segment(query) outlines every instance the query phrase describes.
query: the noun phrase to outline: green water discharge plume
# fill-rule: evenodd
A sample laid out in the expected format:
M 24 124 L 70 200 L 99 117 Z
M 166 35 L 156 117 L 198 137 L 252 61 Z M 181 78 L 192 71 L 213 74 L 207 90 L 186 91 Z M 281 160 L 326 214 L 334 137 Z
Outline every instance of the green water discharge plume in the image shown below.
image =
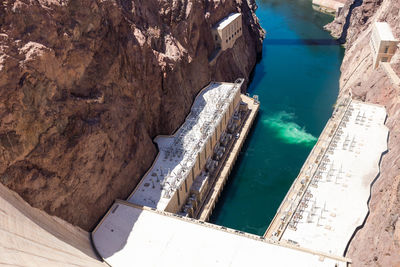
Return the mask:
M 289 113 L 282 111 L 268 117 L 263 121 L 271 130 L 275 132 L 277 138 L 278 138 L 283 142 L 290 144 L 299 144 L 307 146 L 313 146 L 316 142 L 318 139 L 311 134 L 306 132 L 305 128 L 301 128 L 297 123 L 293 122 L 294 117 L 294 113 Z

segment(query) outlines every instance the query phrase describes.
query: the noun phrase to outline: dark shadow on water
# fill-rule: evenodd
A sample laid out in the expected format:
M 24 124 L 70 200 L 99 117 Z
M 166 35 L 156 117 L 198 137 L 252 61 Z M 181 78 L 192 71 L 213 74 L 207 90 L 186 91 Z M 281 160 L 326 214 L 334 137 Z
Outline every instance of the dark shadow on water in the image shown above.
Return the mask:
M 261 83 L 263 78 L 267 75 L 266 69 L 263 64 L 258 64 L 257 66 L 257 70 L 255 67 L 254 69 L 251 73 L 249 79 L 248 87 L 247 92 L 250 93 L 251 93 L 253 88 L 255 88 Z M 267 57 L 266 53 L 265 51 L 263 57 Z
M 275 46 L 284 45 L 294 45 L 315 46 L 338 46 L 342 44 L 338 41 L 334 39 L 266 39 L 265 41 L 264 39 L 264 44 L 268 46 L 269 45 L 277 45 Z

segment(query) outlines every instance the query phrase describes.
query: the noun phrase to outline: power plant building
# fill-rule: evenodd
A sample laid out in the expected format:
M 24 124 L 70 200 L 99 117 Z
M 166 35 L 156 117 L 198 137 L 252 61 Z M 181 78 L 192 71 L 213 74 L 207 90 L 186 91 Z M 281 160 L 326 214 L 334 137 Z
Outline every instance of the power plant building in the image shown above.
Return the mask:
M 218 165 L 220 157 L 225 151 L 224 145 L 233 138 L 232 134 L 238 127 L 238 113 L 240 109 L 240 98 L 243 79 L 239 79 L 234 83 L 211 83 L 198 94 L 184 123 L 172 136 L 157 136 L 154 141 L 158 144 L 159 152 L 155 161 L 136 188 L 128 198 L 129 202 L 135 204 L 173 213 L 193 212 L 194 207 L 204 196 L 204 191 L 208 185 L 209 176 Z
M 371 35 L 370 44 L 373 53 L 373 64 L 375 69 L 379 66 L 379 62 L 390 62 L 392 57 L 396 51 L 399 41 L 393 35 L 391 28 L 388 23 L 384 22 L 376 22 L 373 26 Z
M 212 32 L 215 44 L 219 48 L 223 51 L 229 48 L 232 48 L 235 42 L 242 34 L 242 17 L 241 13 L 233 13 L 219 22 L 213 27 Z

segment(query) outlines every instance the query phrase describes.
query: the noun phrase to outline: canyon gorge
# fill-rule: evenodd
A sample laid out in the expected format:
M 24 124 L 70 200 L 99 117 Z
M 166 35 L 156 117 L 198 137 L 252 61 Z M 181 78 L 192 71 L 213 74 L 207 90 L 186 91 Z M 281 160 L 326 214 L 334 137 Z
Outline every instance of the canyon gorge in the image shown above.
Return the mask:
M 152 163 L 158 151 L 152 139 L 159 134 L 172 134 L 183 122 L 197 93 L 211 81 L 233 81 L 242 76 L 248 85 L 254 67 L 261 56 L 264 33 L 255 14 L 257 6 L 255 0 L 207 0 L 201 1 L 179 0 L 9 0 L 0 3 L 0 183 L 16 193 L 11 193 L 1 185 L 0 190 L 8 201 L 18 203 L 17 209 L 45 221 L 40 226 L 57 223 L 61 229 L 69 229 L 78 236 L 75 240 L 66 230 L 59 237 L 63 240 L 89 255 L 91 264 L 95 256 L 88 245 L 89 233 L 116 199 L 125 199 L 133 190 Z M 386 124 L 389 129 L 388 150 L 381 159 L 381 172 L 371 187 L 368 216 L 349 243 L 345 256 L 353 260 L 353 266 L 400 266 L 400 87 L 392 81 L 382 66 L 374 70 L 369 42 L 372 24 L 376 21 L 387 21 L 396 37 L 400 39 L 400 2 L 396 0 L 348 0 L 340 14 L 325 28 L 347 48 L 341 68 L 340 95 L 352 94 L 352 98 L 386 106 L 388 116 Z M 241 12 L 243 16 L 243 34 L 232 49 L 225 51 L 211 64 L 215 46 L 211 30 L 213 25 L 232 12 Z M 400 48 L 390 62 L 393 69 L 400 77 Z

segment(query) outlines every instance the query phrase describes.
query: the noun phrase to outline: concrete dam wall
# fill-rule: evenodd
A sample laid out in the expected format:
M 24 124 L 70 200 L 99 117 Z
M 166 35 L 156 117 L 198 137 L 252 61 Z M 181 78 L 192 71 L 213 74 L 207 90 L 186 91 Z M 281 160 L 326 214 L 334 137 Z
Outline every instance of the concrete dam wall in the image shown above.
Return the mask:
M 82 230 L 58 218 L 32 207 L 16 194 L 0 183 L 0 250 L 1 252 L 0 265 L 13 266 L 89 266 L 108 266 L 97 258 L 91 246 L 89 233 Z

